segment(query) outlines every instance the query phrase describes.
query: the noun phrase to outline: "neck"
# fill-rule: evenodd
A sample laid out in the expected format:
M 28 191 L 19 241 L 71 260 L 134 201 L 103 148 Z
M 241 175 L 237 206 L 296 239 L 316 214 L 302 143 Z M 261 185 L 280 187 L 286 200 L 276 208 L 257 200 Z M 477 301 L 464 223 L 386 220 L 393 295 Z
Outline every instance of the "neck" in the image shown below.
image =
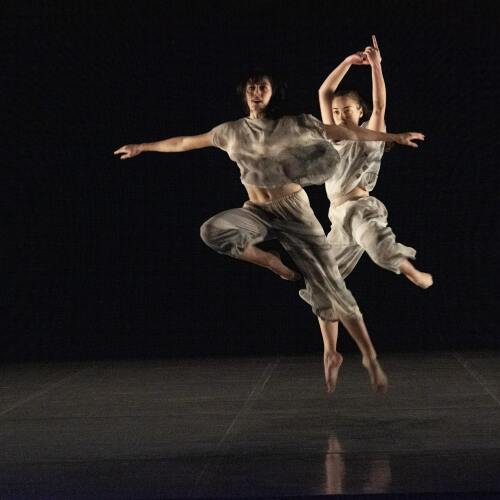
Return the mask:
M 260 110 L 258 111 L 254 110 L 250 110 L 249 118 L 252 119 L 262 119 L 266 117 L 264 110 Z

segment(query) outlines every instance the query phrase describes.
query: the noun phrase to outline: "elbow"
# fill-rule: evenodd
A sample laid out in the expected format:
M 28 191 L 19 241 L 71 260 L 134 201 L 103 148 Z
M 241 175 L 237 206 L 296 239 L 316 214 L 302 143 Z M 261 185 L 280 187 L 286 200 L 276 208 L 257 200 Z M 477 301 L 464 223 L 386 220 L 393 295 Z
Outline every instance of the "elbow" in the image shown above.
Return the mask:
M 343 125 L 338 125 L 330 124 L 328 125 L 324 125 L 326 133 L 329 138 L 334 141 L 347 140 L 351 139 L 354 134 L 347 126 Z
M 342 139 L 342 132 L 339 126 L 338 126 L 331 124 L 324 124 L 325 133 L 330 140 L 337 141 Z
M 330 98 L 332 94 L 331 90 L 327 87 L 323 85 L 319 88 L 318 93 L 319 98 Z
M 174 149 L 173 147 L 174 152 L 185 152 L 187 149 L 186 141 L 184 137 L 179 137 L 177 141 L 174 144 Z

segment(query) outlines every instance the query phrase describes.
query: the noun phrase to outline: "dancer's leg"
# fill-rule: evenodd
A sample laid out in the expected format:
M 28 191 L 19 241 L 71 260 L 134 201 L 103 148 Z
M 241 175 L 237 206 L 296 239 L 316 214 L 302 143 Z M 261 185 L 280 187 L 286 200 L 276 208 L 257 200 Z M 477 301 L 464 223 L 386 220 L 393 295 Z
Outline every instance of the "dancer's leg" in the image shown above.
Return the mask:
M 343 358 L 341 354 L 337 352 L 338 322 L 325 321 L 320 318 L 318 318 L 323 339 L 324 349 L 324 368 L 325 380 L 328 392 L 334 392 L 336 387 L 339 370 L 343 360 Z
M 363 320 L 361 319 L 344 319 L 342 323 L 356 343 L 362 355 L 362 363 L 369 373 L 370 381 L 375 392 L 384 393 L 387 391 L 388 383 L 387 377 L 377 359 L 377 355 Z M 323 338 L 324 348 L 324 361 L 325 379 L 328 392 L 334 392 L 337 382 L 339 370 L 343 360 L 342 355 L 337 352 L 338 322 L 325 321 L 319 318 L 320 326 Z
M 267 268 L 277 274 L 283 279 L 291 281 L 297 281 L 301 279 L 301 275 L 292 269 L 286 266 L 282 261 L 278 253 L 265 251 L 253 245 L 248 245 L 240 255 L 239 253 L 239 259 Z
M 388 386 L 388 380 L 386 375 L 377 359 L 377 354 L 372 343 L 365 324 L 362 318 L 343 318 L 342 323 L 356 343 L 362 355 L 362 363 L 369 373 L 370 381 L 374 390 L 379 393 L 386 393 Z
M 331 245 L 338 268 L 341 275 L 344 280 L 352 272 L 364 253 L 364 249 L 360 247 L 353 237 L 349 226 L 345 224 L 346 220 L 346 210 L 350 204 L 346 203 L 337 207 L 331 206 L 329 212 L 329 216 L 331 223 L 331 228 L 327 236 L 327 242 Z
M 273 225 L 277 238 L 292 258 L 304 277 L 308 290 L 302 295 L 311 305 L 315 314 L 324 321 L 320 323 L 326 350 L 330 352 L 335 349 L 337 337 L 335 327 L 327 324 L 340 320 L 357 344 L 363 356 L 363 365 L 368 369 L 373 388 L 381 393 L 387 389 L 387 378 L 376 360 L 376 354 L 355 299 L 346 287 L 337 267 L 331 247 L 326 240 L 322 227 L 312 211 L 306 193 L 302 190 L 293 197 L 274 204 L 270 208 L 276 217 Z M 327 386 L 335 386 L 334 376 L 327 375 Z
M 373 389 L 377 392 L 382 393 L 386 392 L 388 384 L 387 377 L 377 360 L 377 355 L 363 320 L 361 319 L 344 319 L 342 323 L 356 343 L 362 355 L 362 364 L 368 371 Z M 342 356 L 337 351 L 338 327 L 338 322 L 326 321 L 319 319 L 320 326 L 323 338 L 324 348 L 324 360 L 325 376 L 328 392 L 334 392 L 338 376 L 338 372 L 343 360 Z
M 371 196 L 348 203 L 349 207 L 346 211 L 346 226 L 350 227 L 354 240 L 367 252 L 370 257 L 378 266 L 398 274 L 402 273 L 412 282 L 422 288 L 427 288 L 433 284 L 432 275 L 418 270 L 408 261 L 415 258 L 416 250 L 396 242 L 396 238 L 392 230 L 388 225 L 386 208 L 380 200 Z
M 265 213 L 258 213 L 251 207 L 245 207 L 225 211 L 218 214 L 209 219 L 201 226 L 200 233 L 201 238 L 206 244 L 219 253 L 225 254 L 269 269 L 284 279 L 289 280 L 297 280 L 301 278 L 299 273 L 287 267 L 276 253 L 265 251 L 254 245 L 263 241 L 274 238 L 271 227 Z
M 362 319 L 354 320 L 342 320 L 344 325 L 362 353 L 362 363 L 369 373 L 371 383 L 374 390 L 379 393 L 385 393 L 387 389 L 388 385 L 387 377 L 382 368 L 377 360 L 377 355 L 368 333 L 365 325 Z M 325 379 L 328 392 L 334 392 L 337 382 L 339 370 L 343 360 L 342 355 L 337 352 L 338 322 L 325 321 L 319 318 L 319 321 L 323 339 L 324 347 L 324 361 Z

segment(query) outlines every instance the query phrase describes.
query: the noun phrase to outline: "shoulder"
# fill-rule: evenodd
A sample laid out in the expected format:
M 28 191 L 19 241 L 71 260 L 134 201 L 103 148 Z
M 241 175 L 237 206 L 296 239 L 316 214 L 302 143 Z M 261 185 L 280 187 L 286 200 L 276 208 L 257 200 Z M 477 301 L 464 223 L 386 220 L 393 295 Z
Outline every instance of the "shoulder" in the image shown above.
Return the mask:
M 220 131 L 227 130 L 236 129 L 242 125 L 245 121 L 245 120 L 246 119 L 242 118 L 240 119 L 224 122 L 212 128 L 212 131 Z
M 286 120 L 288 123 L 293 124 L 299 127 L 310 129 L 319 130 L 323 130 L 324 128 L 322 121 L 317 118 L 311 114 L 302 113 L 304 114 L 285 116 L 281 120 Z
M 297 115 L 297 119 L 304 123 L 317 125 L 318 124 L 322 124 L 321 120 L 320 120 L 313 115 L 306 113 L 302 113 L 304 114 Z
M 213 133 L 228 133 L 228 132 L 237 130 L 242 127 L 245 123 L 245 119 L 241 118 L 236 120 L 224 122 L 212 128 L 210 132 Z
M 241 123 L 242 119 L 232 121 L 224 122 L 212 128 L 209 134 L 211 135 L 212 143 L 215 146 L 221 149 L 226 149 L 230 138 L 239 127 L 241 127 Z

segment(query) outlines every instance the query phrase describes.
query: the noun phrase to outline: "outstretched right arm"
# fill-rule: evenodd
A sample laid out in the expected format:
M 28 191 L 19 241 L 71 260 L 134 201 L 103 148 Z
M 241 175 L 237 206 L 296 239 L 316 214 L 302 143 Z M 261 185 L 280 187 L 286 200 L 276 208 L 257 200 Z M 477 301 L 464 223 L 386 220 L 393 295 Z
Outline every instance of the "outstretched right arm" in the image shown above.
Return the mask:
M 114 150 L 114 155 L 120 155 L 121 160 L 131 158 L 138 155 L 143 152 L 160 152 L 164 153 L 183 152 L 195 149 L 199 149 L 213 146 L 212 137 L 212 132 L 207 133 L 194 136 L 183 136 L 175 137 L 155 142 L 138 144 L 131 144 L 123 146 L 115 151 Z
M 324 124 L 323 126 L 327 136 L 332 140 L 337 141 L 341 140 L 364 141 L 380 141 L 391 142 L 416 148 L 419 146 L 413 140 L 424 140 L 425 136 L 421 133 L 417 132 L 391 133 L 381 132 L 362 127 L 341 125 L 333 125 Z

